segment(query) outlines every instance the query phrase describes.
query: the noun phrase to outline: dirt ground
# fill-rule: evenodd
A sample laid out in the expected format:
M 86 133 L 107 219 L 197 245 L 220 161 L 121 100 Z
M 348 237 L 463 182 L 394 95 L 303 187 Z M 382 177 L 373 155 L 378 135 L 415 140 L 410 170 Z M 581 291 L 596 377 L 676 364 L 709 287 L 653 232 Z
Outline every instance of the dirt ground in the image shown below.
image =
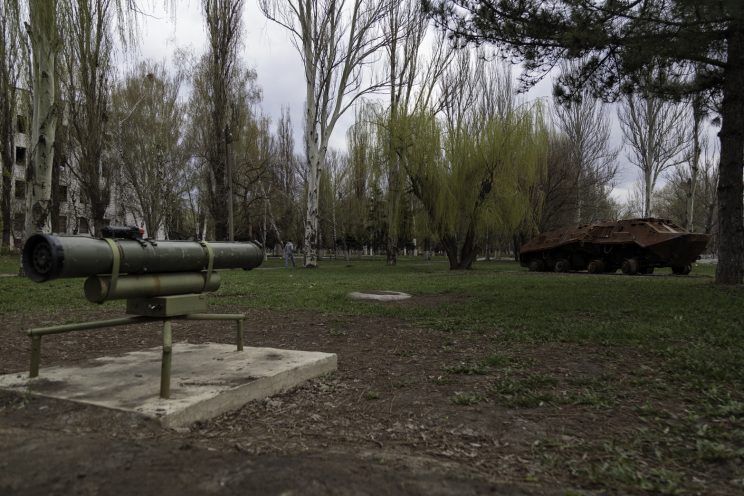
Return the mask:
M 633 351 L 564 345 L 504 346 L 495 335 L 438 333 L 390 319 L 351 319 L 304 313 L 283 314 L 251 311 L 245 344 L 338 353 L 338 372 L 184 430 L 169 430 L 135 415 L 49 399 L 0 392 L 0 494 L 140 494 L 177 495 L 200 494 L 410 494 L 443 495 L 492 494 L 515 495 L 606 493 L 605 487 L 548 462 L 542 447 L 547 440 L 559 440 L 571 456 L 581 459 L 582 439 L 631 436 L 638 425 L 634 411 L 647 400 L 625 392 L 636 372 L 653 361 Z M 160 345 L 159 325 L 150 323 L 139 328 L 126 327 L 45 337 L 42 358 L 42 368 Z M 505 390 L 505 368 L 516 378 L 542 378 L 558 396 L 577 394 L 599 378 L 613 376 L 613 408 L 604 408 L 568 401 L 545 406 L 535 395 L 531 404 L 515 405 L 510 394 L 487 395 L 495 383 Z M 22 372 L 28 367 L 29 343 L 23 329 L 59 322 L 61 316 L 49 314 L 43 320 L 8 316 L 0 324 L 0 373 Z M 175 322 L 174 341 L 232 343 L 233 326 L 222 323 Z M 686 493 L 731 494 L 726 477 L 690 468 Z M 86 312 L 74 318 L 81 321 L 117 316 L 115 312 Z M 401 304 L 438 305 L 446 302 L 413 299 Z M 479 359 L 496 356 L 488 366 L 478 365 Z M 685 410 L 683 402 L 668 408 Z M 585 453 L 587 466 L 593 455 Z

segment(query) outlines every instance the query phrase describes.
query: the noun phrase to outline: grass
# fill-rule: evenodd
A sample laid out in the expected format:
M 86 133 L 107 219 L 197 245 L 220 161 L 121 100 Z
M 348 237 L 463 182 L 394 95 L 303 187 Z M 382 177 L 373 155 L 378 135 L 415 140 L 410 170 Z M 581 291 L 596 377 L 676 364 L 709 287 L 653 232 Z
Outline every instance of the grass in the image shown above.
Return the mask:
M 18 272 L 20 258 L 20 255 L 0 255 L 0 274 L 14 273 L 14 274 Z
M 401 319 L 434 332 L 456 335 L 471 333 L 483 334 L 497 348 L 503 344 L 510 350 L 570 343 L 600 347 L 605 357 L 622 357 L 632 349 L 647 357 L 640 365 L 625 371 L 623 384 L 613 377 L 557 378 L 539 371 L 537 359 L 492 351 L 444 366 L 440 376 L 429 379 L 433 385 L 454 385 L 458 390 L 465 381 L 479 380 L 489 385 L 475 391 L 456 392 L 449 401 L 465 409 L 482 403 L 530 414 L 546 410 L 574 409 L 594 417 L 620 408 L 628 414 L 630 432 L 569 441 L 547 439 L 535 449 L 546 473 L 569 474 L 583 487 L 609 487 L 635 493 L 642 491 L 673 493 L 690 488 L 688 467 L 736 467 L 744 460 L 744 366 L 744 288 L 720 288 L 713 284 L 714 265 L 697 265 L 689 277 L 656 277 L 671 271 L 659 271 L 653 276 L 531 273 L 509 261 L 478 263 L 473 271 L 449 271 L 444 259 L 428 261 L 402 257 L 397 267 L 386 267 L 383 260 L 323 261 L 319 270 L 284 270 L 280 260 L 270 260 L 254 271 L 223 271 L 223 288 L 210 298 L 213 309 L 267 309 L 285 314 L 304 310 L 332 317 L 385 317 Z M 80 321 L 79 311 L 96 307 L 83 298 L 82 280 L 60 280 L 39 285 L 18 277 L 0 277 L 0 317 L 58 313 Z M 405 291 L 417 297 L 413 302 L 391 303 L 349 300 L 346 293 L 371 290 Z M 17 257 L 0 257 L 0 272 L 17 272 Z M 362 397 L 369 402 L 381 399 L 381 392 L 369 390 Z M 103 308 L 123 310 L 124 302 L 109 302 Z M 343 336 L 344 329 L 329 327 L 325 332 Z M 411 356 L 415 351 L 402 349 L 398 356 Z M 732 469 L 736 478 L 744 480 L 744 472 Z
M 269 309 L 281 312 L 304 310 L 330 315 L 373 316 L 400 318 L 433 330 L 448 333 L 474 332 L 499 335 L 500 339 L 529 343 L 569 342 L 613 346 L 635 346 L 658 351 L 667 366 L 697 382 L 707 380 L 744 382 L 744 349 L 741 345 L 744 322 L 744 293 L 741 289 L 721 288 L 712 284 L 713 265 L 700 265 L 693 270 L 694 277 L 596 276 L 585 274 L 532 274 L 512 262 L 478 263 L 472 271 L 449 271 L 444 259 L 427 262 L 420 259 L 402 258 L 397 267 L 386 267 L 382 261 L 322 262 L 319 270 L 281 269 L 281 260 L 270 260 L 260 268 L 250 271 L 222 271 L 223 287 L 211 299 L 213 307 L 235 306 L 247 309 Z M 51 312 L 93 308 L 82 296 L 82 280 L 67 279 L 38 284 L 20 278 L 0 277 L 0 315 L 34 313 L 41 308 Z M 349 291 L 396 290 L 423 297 L 447 298 L 446 304 L 397 305 L 375 302 L 349 300 L 346 295 Z M 0 272 L 16 272 L 18 260 L 12 257 L 0 257 Z M 472 363 L 459 373 L 476 373 L 492 364 Z M 107 308 L 123 308 L 123 301 L 103 304 Z

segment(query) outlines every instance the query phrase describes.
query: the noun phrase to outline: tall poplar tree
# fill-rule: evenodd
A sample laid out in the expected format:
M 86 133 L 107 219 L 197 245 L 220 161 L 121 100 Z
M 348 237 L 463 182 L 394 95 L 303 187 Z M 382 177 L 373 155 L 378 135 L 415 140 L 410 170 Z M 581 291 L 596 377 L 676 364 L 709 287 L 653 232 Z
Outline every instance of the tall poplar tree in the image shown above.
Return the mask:
M 32 116 L 30 152 L 31 158 L 28 166 L 24 239 L 38 231 L 48 231 L 50 227 L 49 213 L 51 208 L 51 191 L 54 147 L 57 118 L 57 110 L 55 106 L 56 76 L 55 70 L 59 41 L 57 29 L 57 0 L 30 0 L 29 6 L 30 14 L 30 24 L 26 26 L 31 40 L 32 56 Z
M 8 2 L 0 5 L 0 174 L 2 178 L 0 193 L 0 221 L 2 225 L 2 239 L 0 243 L 0 251 L 11 249 L 12 213 L 12 188 L 16 158 L 15 143 L 15 132 L 26 132 L 18 127 L 24 123 L 23 117 L 17 117 L 25 114 L 18 108 L 19 98 L 18 88 L 24 66 L 24 45 L 21 39 L 20 15 L 18 2 Z

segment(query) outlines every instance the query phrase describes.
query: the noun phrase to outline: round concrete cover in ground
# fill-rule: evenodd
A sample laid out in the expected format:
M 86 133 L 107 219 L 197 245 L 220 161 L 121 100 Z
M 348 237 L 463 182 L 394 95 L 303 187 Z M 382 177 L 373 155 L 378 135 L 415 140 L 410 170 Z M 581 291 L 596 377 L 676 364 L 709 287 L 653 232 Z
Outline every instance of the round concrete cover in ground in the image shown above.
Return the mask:
M 406 293 L 393 291 L 375 291 L 366 293 L 358 292 L 351 292 L 348 296 L 353 299 L 359 299 L 381 301 L 394 301 L 407 299 L 411 297 L 411 295 Z

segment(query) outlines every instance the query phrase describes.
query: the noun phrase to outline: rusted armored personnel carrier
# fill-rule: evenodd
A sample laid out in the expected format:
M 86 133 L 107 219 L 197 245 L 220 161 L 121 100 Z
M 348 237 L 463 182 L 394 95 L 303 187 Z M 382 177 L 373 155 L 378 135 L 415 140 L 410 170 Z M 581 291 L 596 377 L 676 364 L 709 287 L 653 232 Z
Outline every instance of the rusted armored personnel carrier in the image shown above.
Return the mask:
M 570 270 L 586 270 L 591 273 L 615 272 L 620 268 L 624 274 L 651 274 L 656 267 L 671 267 L 674 274 L 688 275 L 692 264 L 704 250 L 709 240 L 710 235 L 691 233 L 668 220 L 644 218 L 574 226 L 548 231 L 522 245 L 520 252 L 520 263 L 532 271 L 547 271 L 566 272 Z

